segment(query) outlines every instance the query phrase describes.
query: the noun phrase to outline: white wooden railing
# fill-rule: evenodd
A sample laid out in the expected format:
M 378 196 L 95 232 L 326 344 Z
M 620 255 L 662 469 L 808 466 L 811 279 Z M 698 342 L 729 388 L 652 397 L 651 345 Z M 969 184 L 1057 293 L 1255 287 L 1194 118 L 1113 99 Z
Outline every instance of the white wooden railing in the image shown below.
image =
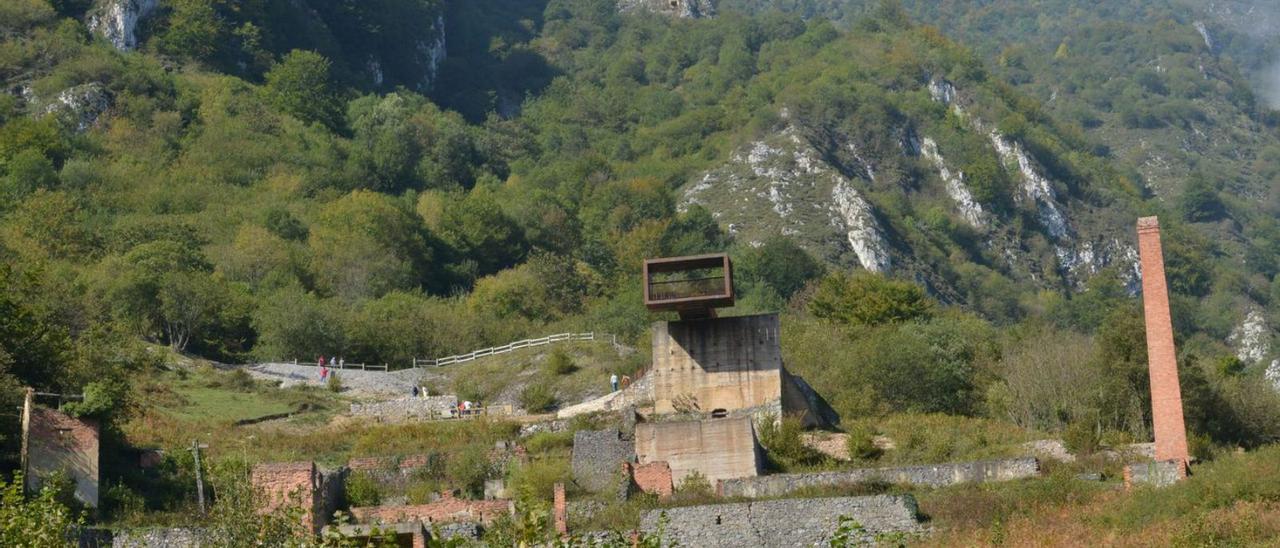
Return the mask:
M 593 332 L 585 333 L 563 333 L 540 338 L 515 341 L 504 345 L 475 350 L 468 353 L 432 359 L 420 358 L 413 358 L 411 368 L 437 367 L 471 361 L 478 358 L 507 353 L 515 350 L 540 346 L 558 342 L 579 341 L 592 341 L 601 340 L 611 342 L 614 346 L 618 345 L 615 335 L 597 334 Z M 332 369 L 360 370 L 385 372 L 393 370 L 386 364 L 346 363 L 340 366 L 334 365 Z M 318 366 L 315 362 L 300 361 L 296 358 L 287 363 L 295 365 L 305 365 Z
M 505 345 L 476 350 L 469 353 L 450 356 L 434 359 L 413 358 L 413 368 L 432 367 L 437 367 L 470 361 L 483 357 L 501 354 L 520 349 L 546 345 L 557 342 L 574 341 L 590 341 L 597 340 L 596 334 L 591 331 L 586 333 L 563 333 L 536 339 L 529 339 L 512 342 Z M 611 337 L 611 341 L 616 345 L 616 337 Z

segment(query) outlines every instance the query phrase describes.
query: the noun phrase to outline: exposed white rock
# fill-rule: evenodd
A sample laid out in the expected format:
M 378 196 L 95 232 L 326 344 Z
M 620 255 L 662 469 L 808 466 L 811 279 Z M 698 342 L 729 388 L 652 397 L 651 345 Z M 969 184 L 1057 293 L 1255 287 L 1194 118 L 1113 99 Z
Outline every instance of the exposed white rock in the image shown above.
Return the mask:
M 87 25 L 90 30 L 106 39 L 117 49 L 123 51 L 130 51 L 136 49 L 138 42 L 136 31 L 141 20 L 150 15 L 159 6 L 159 0 L 110 0 L 88 16 Z
M 370 75 L 372 83 L 376 87 L 381 87 L 385 80 L 380 61 L 377 56 L 371 54 L 366 62 L 366 69 Z
M 1196 21 L 1192 24 L 1202 37 L 1205 45 L 1211 52 L 1216 50 L 1215 43 L 1204 22 L 1200 21 Z
M 715 8 L 712 0 L 618 0 L 616 5 L 619 12 L 626 13 L 642 10 L 685 18 L 711 17 L 715 15 Z
M 1060 239 L 1069 236 L 1069 228 L 1065 217 L 1061 212 L 1056 201 L 1056 194 L 1049 180 L 1039 173 L 1032 160 L 1019 143 L 1002 135 L 995 129 L 989 132 L 991 142 L 1004 163 L 1016 165 L 1023 181 L 1022 189 L 1024 196 L 1036 205 L 1040 222 L 1054 239 Z
M 64 118 L 72 124 L 78 132 L 83 132 L 93 126 L 101 115 L 109 109 L 112 103 L 112 95 L 99 83 L 94 82 L 68 88 L 57 94 L 54 100 L 41 109 L 42 114 L 54 114 Z
M 847 181 L 841 178 L 832 189 L 833 210 L 838 213 L 846 228 L 848 241 L 863 267 L 870 271 L 884 273 L 891 269 L 891 261 L 887 245 L 871 206 Z
M 1255 308 L 1249 310 L 1243 322 L 1235 328 L 1229 337 L 1228 342 L 1235 347 L 1237 357 L 1246 364 L 1260 363 L 1270 352 L 1270 331 L 1265 317 L 1261 311 Z
M 726 164 L 710 171 L 685 187 L 679 208 L 684 209 L 695 203 L 708 207 L 722 224 L 732 224 L 734 233 L 745 242 L 757 242 L 778 234 L 797 236 L 797 241 L 822 258 L 852 265 L 855 261 L 869 270 L 886 271 L 891 267 L 889 247 L 870 203 L 856 191 L 856 183 L 828 163 L 794 126 L 787 126 L 783 130 L 748 144 L 737 150 Z
M 1280 391 L 1280 360 L 1273 360 L 1269 365 L 1265 371 L 1264 374 L 1265 379 L 1270 382 L 1272 386 L 1275 390 Z
M 422 80 L 418 85 L 420 91 L 430 90 L 436 79 L 439 67 L 446 56 L 446 27 L 443 13 L 441 13 L 428 31 L 429 39 L 419 41 L 416 46 L 417 51 L 425 66 L 426 70 Z
M 919 148 L 921 155 L 928 160 L 938 169 L 940 177 L 944 181 L 947 194 L 954 200 L 961 215 L 970 225 L 979 228 L 987 227 L 987 215 L 981 206 L 973 197 L 971 192 L 965 183 L 963 172 L 958 170 L 953 173 L 946 165 L 945 160 L 939 152 L 936 142 L 929 137 L 925 137 Z
M 931 98 L 935 101 L 949 106 L 956 102 L 957 95 L 957 91 L 952 83 L 944 79 L 935 78 L 929 81 L 928 88 Z

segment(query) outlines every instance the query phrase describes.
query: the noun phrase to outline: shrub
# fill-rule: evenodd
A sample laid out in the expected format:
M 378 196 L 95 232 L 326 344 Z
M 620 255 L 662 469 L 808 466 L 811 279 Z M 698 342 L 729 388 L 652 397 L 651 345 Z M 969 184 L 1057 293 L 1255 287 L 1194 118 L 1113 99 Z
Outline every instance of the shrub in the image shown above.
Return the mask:
M 531 413 L 538 412 L 545 412 L 553 409 L 556 403 L 555 391 L 550 384 L 544 381 L 535 381 L 526 386 L 522 391 L 520 395 L 520 402 L 526 411 Z
M 331 372 L 328 378 L 327 384 L 327 388 L 333 393 L 337 393 L 341 392 L 344 388 L 343 384 L 339 377 L 336 373 Z
M 425 504 L 430 503 L 433 495 L 441 490 L 439 482 L 426 480 L 424 481 L 415 481 L 408 486 L 405 491 L 406 499 L 409 504 Z
M 675 489 L 674 500 L 683 503 L 705 501 L 711 500 L 714 496 L 713 486 L 705 475 L 698 471 L 694 471 L 684 477 L 684 478 Z
M 799 416 L 789 415 L 783 417 L 779 422 L 771 417 L 766 417 L 759 426 L 760 443 L 765 447 L 772 462 L 783 469 L 797 465 L 813 464 L 821 461 L 824 457 L 821 453 L 805 445 L 802 439 L 803 426 Z
M 884 452 L 874 442 L 874 430 L 867 424 L 863 423 L 859 423 L 848 429 L 847 447 L 850 459 L 854 461 L 873 461 L 879 458 Z
M 369 474 L 360 472 L 350 474 L 346 482 L 345 494 L 348 504 L 353 507 L 378 506 L 381 502 L 380 484 Z
M 561 349 L 556 349 L 551 354 L 547 360 L 545 368 L 549 374 L 556 375 L 565 375 L 570 374 L 576 371 L 577 367 L 568 354 Z
M 863 271 L 851 275 L 840 272 L 833 273 L 822 279 L 809 305 L 810 312 L 816 317 L 840 324 L 859 326 L 870 326 L 906 322 L 930 317 L 935 306 L 922 287 L 911 282 L 891 279 L 879 274 Z
M 446 473 L 455 486 L 471 497 L 476 497 L 482 494 L 484 482 L 490 475 L 490 464 L 487 453 L 483 447 L 473 445 L 453 455 L 446 463 Z
M 1072 452 L 1079 456 L 1091 455 L 1099 449 L 1101 442 L 1101 437 L 1094 420 L 1078 420 L 1069 424 L 1063 432 L 1063 440 L 1066 447 Z

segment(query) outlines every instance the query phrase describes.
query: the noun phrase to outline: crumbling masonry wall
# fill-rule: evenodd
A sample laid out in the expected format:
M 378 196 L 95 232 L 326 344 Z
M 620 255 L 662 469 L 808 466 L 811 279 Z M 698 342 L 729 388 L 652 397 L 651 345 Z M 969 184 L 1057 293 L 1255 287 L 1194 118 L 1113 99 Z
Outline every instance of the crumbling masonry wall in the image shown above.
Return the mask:
M 514 503 L 509 500 L 474 500 L 458 499 L 447 493 L 439 501 L 427 504 L 416 505 L 364 507 L 351 508 L 351 515 L 360 523 L 382 523 L 387 524 L 411 522 L 440 523 L 476 523 L 489 524 L 499 517 L 514 514 Z
M 716 481 L 755 476 L 760 473 L 763 461 L 760 447 L 756 442 L 754 424 L 749 417 L 704 420 L 640 423 L 636 425 L 635 448 L 638 463 L 642 465 L 665 461 L 670 467 L 673 482 L 677 487 L 689 474 L 698 471 L 714 485 Z
M 332 513 L 342 492 L 346 469 L 342 469 L 328 475 L 322 474 L 312 462 L 286 462 L 282 463 L 267 463 L 255 465 L 251 474 L 251 485 L 261 498 L 258 505 L 260 513 L 267 514 L 286 506 L 297 505 L 303 509 L 303 521 L 314 532 L 320 532 Z
M 597 431 L 583 430 L 575 432 L 571 463 L 575 483 L 585 489 L 595 492 L 599 492 L 616 487 L 621 480 L 620 467 L 622 463 L 634 461 L 635 449 L 631 440 L 624 439 L 617 428 Z
M 880 496 L 796 499 L 672 508 L 648 511 L 642 518 L 641 530 L 651 533 L 656 532 L 663 513 L 667 519 L 663 532 L 664 540 L 684 546 L 695 546 L 701 548 L 735 548 L 745 546 L 826 546 L 839 526 L 839 518 L 843 516 L 853 519 L 864 529 L 855 533 L 855 543 L 859 545 L 875 545 L 876 535 L 895 532 L 912 533 L 921 532 L 916 501 L 909 495 L 878 495 Z
M 89 507 L 97 507 L 99 499 L 99 456 L 100 446 L 99 429 L 95 423 L 75 418 L 56 410 L 27 405 L 27 467 L 26 482 L 28 489 L 34 491 L 40 488 L 45 476 L 60 471 L 66 473 L 75 483 L 74 498 Z
M 724 480 L 718 486 L 719 494 L 726 497 L 738 497 L 757 498 L 783 496 L 806 488 L 838 486 L 871 482 L 937 487 L 969 482 L 1005 481 L 1035 477 L 1039 474 L 1039 464 L 1036 458 L 1024 458 L 886 468 L 875 468 L 813 473 L 778 474 L 758 477 Z

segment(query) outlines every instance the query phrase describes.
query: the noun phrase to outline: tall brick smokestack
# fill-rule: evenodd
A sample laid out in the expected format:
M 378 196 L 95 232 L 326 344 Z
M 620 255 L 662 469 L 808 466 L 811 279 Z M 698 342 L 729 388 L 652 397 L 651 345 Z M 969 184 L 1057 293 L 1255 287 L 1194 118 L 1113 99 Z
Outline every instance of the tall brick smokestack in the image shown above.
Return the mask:
M 1175 460 L 1185 464 L 1189 457 L 1171 321 L 1171 318 L 1158 221 L 1157 217 L 1144 217 L 1137 221 L 1138 239 L 1142 273 L 1143 297 L 1155 444 L 1155 457 L 1157 461 Z

